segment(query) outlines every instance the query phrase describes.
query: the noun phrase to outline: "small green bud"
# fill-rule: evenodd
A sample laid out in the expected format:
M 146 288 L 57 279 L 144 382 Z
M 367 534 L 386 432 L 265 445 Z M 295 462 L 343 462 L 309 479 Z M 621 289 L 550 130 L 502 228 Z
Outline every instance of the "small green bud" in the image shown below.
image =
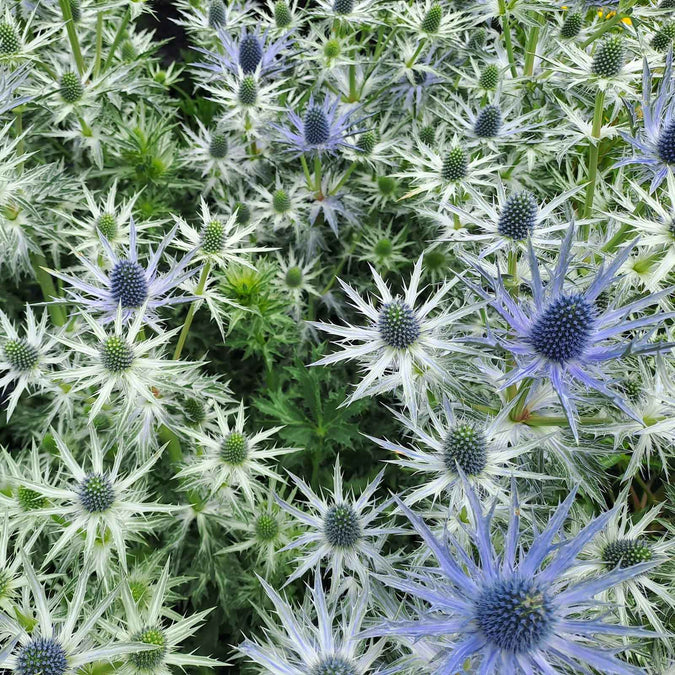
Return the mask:
M 571 12 L 566 17 L 561 28 L 560 33 L 561 37 L 565 39 L 572 39 L 578 35 L 583 25 L 583 15 L 579 12 Z
M 483 70 L 479 79 L 479 87 L 487 91 L 492 91 L 496 89 L 499 82 L 499 67 L 495 64 L 488 64 Z
M 619 36 L 609 36 L 602 41 L 597 48 L 593 59 L 592 68 L 592 72 L 597 75 L 604 78 L 612 78 L 619 74 L 623 66 L 625 54 L 625 46 L 623 38 Z
M 292 23 L 292 16 L 289 8 L 287 4 L 284 0 L 278 0 L 274 6 L 274 17 L 277 28 L 286 28 Z
M 84 92 L 84 88 L 78 75 L 72 71 L 68 71 L 62 75 L 60 82 L 60 94 L 62 98 L 66 103 L 73 104 L 80 100 Z
M 438 32 L 441 24 L 443 13 L 441 5 L 436 2 L 428 11 L 422 21 L 421 26 L 422 31 L 428 34 L 434 34 Z

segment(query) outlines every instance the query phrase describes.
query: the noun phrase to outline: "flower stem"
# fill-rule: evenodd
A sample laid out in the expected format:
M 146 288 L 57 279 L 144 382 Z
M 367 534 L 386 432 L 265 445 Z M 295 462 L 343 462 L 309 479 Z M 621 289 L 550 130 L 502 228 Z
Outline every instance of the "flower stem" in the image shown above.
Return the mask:
M 318 198 L 322 198 L 322 170 L 321 159 L 319 153 L 317 153 L 314 159 L 314 168 L 315 188 Z
M 103 31 L 103 19 L 104 11 L 102 10 L 97 13 L 96 28 L 96 48 L 93 72 L 94 77 L 98 76 L 100 70 L 102 53 Z
M 528 37 L 526 48 L 525 58 L 523 70 L 523 75 L 526 77 L 532 77 L 534 66 L 541 25 L 543 20 L 543 13 L 537 13 L 537 23 L 531 27 Z
M 417 59 L 423 48 L 425 43 L 425 38 L 421 38 L 419 42 L 416 50 L 413 55 L 406 63 L 406 68 L 411 68 L 416 63 Z
M 505 4 L 505 0 L 498 0 L 499 14 L 502 19 L 502 27 L 504 38 L 505 47 L 507 52 L 512 77 L 517 77 L 517 72 L 514 55 L 512 42 L 511 38 L 510 21 Z
M 591 136 L 592 134 L 592 138 L 589 150 L 588 171 L 589 182 L 587 186 L 583 214 L 583 218 L 589 218 L 592 212 L 594 198 L 594 194 L 597 181 L 597 175 L 599 152 L 599 140 L 602 129 L 603 114 L 605 95 L 604 90 L 598 89 L 596 94 Z M 588 230 L 588 224 L 583 227 Z M 587 231 L 583 234 L 587 235 Z
M 349 97 L 348 102 L 352 103 L 358 101 L 358 96 L 356 84 L 356 64 L 349 64 Z
M 104 72 L 111 64 L 118 46 L 122 39 L 125 30 L 130 20 L 131 16 L 130 10 L 128 8 L 124 15 L 116 33 L 107 58 L 103 67 Z
M 311 176 L 307 162 L 307 161 L 303 153 L 300 157 L 303 170 L 307 184 L 307 187 L 310 191 L 312 187 L 312 181 Z
M 348 168 L 345 172 L 343 176 L 334 188 L 329 191 L 329 194 L 336 194 L 344 184 L 349 177 L 358 166 L 358 162 L 353 162 Z
M 518 279 L 517 262 L 518 254 L 517 249 L 512 248 L 508 251 L 507 260 L 507 269 L 509 277 L 509 292 L 515 299 L 518 295 Z M 506 395 L 507 401 L 511 401 L 517 396 L 518 390 L 517 384 L 512 384 L 506 388 Z M 515 360 L 510 356 L 507 361 L 507 372 L 511 370 L 515 367 Z
M 190 306 L 174 352 L 173 359 L 177 361 L 180 357 L 183 349 L 195 314 L 201 299 L 197 298 L 192 302 Z M 199 296 L 203 293 L 212 263 L 207 262 L 202 269 L 196 290 L 195 295 Z
M 511 412 L 510 417 L 512 421 L 521 421 L 526 404 L 529 392 L 533 382 L 532 378 L 528 378 L 522 382 L 522 383 L 518 389 L 518 399 L 514 407 Z
M 508 251 L 507 262 L 508 267 L 507 272 L 510 279 L 510 287 L 512 297 L 517 297 L 519 293 L 518 273 L 517 269 L 518 255 L 517 249 L 512 248 Z
M 82 77 L 85 71 L 84 63 L 73 19 L 69 0 L 58 0 L 61 10 L 72 52 L 77 68 L 79 75 Z
M 41 253 L 30 253 L 30 260 L 45 301 L 49 302 L 59 297 L 55 287 L 51 275 L 46 271 L 47 263 L 45 256 Z M 63 306 L 56 304 L 48 304 L 47 306 L 51 319 L 55 326 L 63 326 L 66 322 L 66 314 Z

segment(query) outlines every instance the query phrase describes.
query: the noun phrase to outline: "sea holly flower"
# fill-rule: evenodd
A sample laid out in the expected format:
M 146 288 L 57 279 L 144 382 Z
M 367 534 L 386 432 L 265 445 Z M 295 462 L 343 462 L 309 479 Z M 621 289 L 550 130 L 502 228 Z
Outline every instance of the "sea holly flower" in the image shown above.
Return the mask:
M 532 239 L 534 244 L 539 247 L 551 246 L 553 242 L 548 235 L 565 227 L 552 217 L 555 210 L 581 190 L 579 186 L 566 191 L 546 204 L 540 204 L 532 192 L 525 190 L 512 191 L 508 195 L 503 183 L 498 180 L 496 194 L 491 200 L 471 185 L 464 187 L 471 198 L 466 206 L 455 205 L 449 202 L 444 205 L 444 211 L 439 211 L 435 217 L 439 223 L 446 226 L 440 241 L 452 241 L 456 239 L 463 241 L 474 241 L 481 245 L 480 258 L 486 257 L 505 248 L 524 248 L 526 242 Z M 474 234 L 461 224 L 471 224 L 479 227 L 479 231 Z M 460 227 L 457 228 L 456 215 L 459 219 Z M 430 210 L 428 215 L 435 213 Z
M 289 295 L 291 300 L 289 311 L 299 319 L 306 296 L 320 297 L 319 291 L 314 287 L 313 283 L 321 270 L 316 268 L 316 259 L 308 261 L 296 258 L 292 250 L 286 260 L 278 252 L 276 255 L 279 267 L 276 279 L 277 285 Z
M 377 504 L 373 503 L 373 497 L 382 480 L 384 471 L 380 472 L 373 481 L 368 484 L 357 498 L 352 491 L 346 493 L 343 489 L 343 478 L 338 458 L 335 464 L 333 476 L 333 489 L 326 494 L 317 495 L 302 478 L 290 474 L 292 481 L 307 501 L 306 509 L 301 509 L 277 496 L 277 501 L 281 508 L 307 527 L 306 531 L 281 550 L 300 550 L 297 569 L 287 578 L 286 585 L 301 577 L 309 570 L 318 566 L 325 560 L 331 577 L 332 588 L 337 588 L 344 583 L 346 570 L 353 573 L 364 583 L 371 569 L 385 569 L 390 564 L 381 552 L 385 536 L 399 532 L 398 528 L 378 523 L 389 504 L 389 500 Z
M 547 65 L 556 76 L 558 86 L 566 88 L 591 86 L 605 92 L 605 96 L 611 100 L 618 100 L 620 95 L 633 94 L 636 77 L 640 70 L 640 60 L 632 58 L 631 42 L 621 35 L 606 35 L 604 38 L 592 41 L 591 45 L 580 47 L 572 40 L 564 38 L 556 41 L 556 48 L 552 56 L 546 58 Z
M 432 317 L 432 312 L 439 307 L 451 286 L 443 284 L 421 307 L 418 300 L 423 260 L 421 256 L 415 265 L 411 278 L 402 295 L 393 295 L 389 287 L 375 269 L 371 269 L 378 292 L 376 305 L 361 298 L 355 289 L 341 280 L 340 284 L 354 307 L 365 317 L 368 322 L 366 326 L 340 325 L 316 322 L 311 322 L 315 328 L 339 337 L 337 344 L 342 349 L 321 359 L 311 365 L 326 365 L 345 360 L 358 360 L 365 375 L 345 404 L 370 395 L 376 389 L 381 392 L 402 389 L 402 400 L 412 416 L 416 415 L 418 407 L 415 383 L 421 376 L 430 376 L 439 381 L 447 382 L 450 377 L 441 361 L 441 355 L 445 356 L 449 353 L 469 353 L 468 349 L 444 337 L 443 328 L 454 324 L 476 309 L 473 304 L 451 312 L 443 311 Z M 386 387 L 381 386 L 386 380 Z
M 509 415 L 510 409 L 504 409 L 496 419 L 484 421 L 467 416 L 457 415 L 447 398 L 443 398 L 442 409 L 437 412 L 430 408 L 428 412 L 428 424 L 412 420 L 395 411 L 390 411 L 398 421 L 412 436 L 412 442 L 409 446 L 402 443 L 366 436 L 381 447 L 394 453 L 397 458 L 386 461 L 411 470 L 426 477 L 422 484 L 405 495 L 404 502 L 409 506 L 428 498 L 447 506 L 448 511 L 455 514 L 471 508 L 465 492 L 467 485 L 473 485 L 480 495 L 500 496 L 503 502 L 508 502 L 503 480 L 509 476 L 542 480 L 547 477 L 518 467 L 523 464 L 523 455 L 540 446 L 542 439 L 536 438 L 525 443 L 510 445 L 498 436 L 502 418 Z
M 299 28 L 303 25 L 304 12 L 299 7 L 299 0 L 266 0 L 265 6 L 266 12 L 262 9 L 258 10 L 261 16 L 265 18 L 268 23 L 271 17 L 274 23 L 274 27 L 270 31 L 280 34 L 291 32 Z
M 191 226 L 182 218 L 174 216 L 176 222 L 182 236 L 175 244 L 176 248 L 183 249 L 193 256 L 195 261 L 206 262 L 218 267 L 225 267 L 229 264 L 236 263 L 253 269 L 249 254 L 270 250 L 264 247 L 241 245 L 246 244 L 257 227 L 257 222 L 252 222 L 242 225 L 238 222 L 238 214 L 235 210 L 228 218 L 212 212 L 206 201 L 202 198 L 200 202 L 200 222 L 198 227 Z
M 597 301 L 601 293 L 617 281 L 617 273 L 635 246 L 635 242 L 626 246 L 608 266 L 601 265 L 595 276 L 585 288 L 565 283 L 569 269 L 575 228 L 571 223 L 560 250 L 557 264 L 546 285 L 542 281 L 539 264 L 531 244 L 529 250 L 532 300 L 512 299 L 501 275 L 494 279 L 477 261 L 465 258 L 468 264 L 477 271 L 489 290 L 471 282 L 465 282 L 495 310 L 508 327 L 509 335 L 499 335 L 491 331 L 486 341 L 503 349 L 515 358 L 515 366 L 503 380 L 502 389 L 530 378 L 536 381 L 549 379 L 556 392 L 572 432 L 578 441 L 576 400 L 580 397 L 570 386 L 574 381 L 606 397 L 625 414 L 635 419 L 636 415 L 619 391 L 611 388 L 602 365 L 621 358 L 626 354 L 648 354 L 670 349 L 670 345 L 650 342 L 647 336 L 621 337 L 626 333 L 655 326 L 673 315 L 669 313 L 654 313 L 632 319 L 626 319 L 648 308 L 671 290 L 646 296 L 622 306 L 598 307 Z
M 34 442 L 31 449 L 15 457 L 3 447 L 0 453 L 0 466 L 3 479 L 0 495 L 0 505 L 4 514 L 10 519 L 13 526 L 17 528 L 16 533 L 18 542 L 23 541 L 28 533 L 41 530 L 47 519 L 42 510 L 50 504 L 49 499 L 41 493 L 27 485 L 32 484 L 49 484 L 51 472 L 50 462 L 46 459 L 38 446 Z
M 115 179 L 105 195 L 96 195 L 83 183 L 82 190 L 86 204 L 86 215 L 78 217 L 60 211 L 59 215 L 67 222 L 63 233 L 73 239 L 76 250 L 81 253 L 85 252 L 98 254 L 101 249 L 101 235 L 107 240 L 113 249 L 122 243 L 129 241 L 133 209 L 140 195 L 136 193 L 127 199 L 118 199 L 118 183 Z M 147 229 L 154 223 L 134 223 L 137 233 Z
M 255 189 L 260 197 L 251 205 L 255 212 L 257 222 L 262 225 L 261 230 L 266 230 L 265 225 L 271 225 L 274 233 L 278 230 L 294 225 L 305 218 L 308 203 L 307 196 L 307 191 L 298 180 L 289 179 L 285 181 L 276 173 L 274 184 L 267 187 L 256 184 Z
M 199 429 L 187 429 L 186 434 L 193 438 L 201 450 L 201 454 L 194 456 L 176 476 L 185 479 L 186 488 L 204 488 L 213 496 L 224 490 L 231 491 L 233 499 L 240 491 L 252 506 L 255 502 L 255 495 L 261 489 L 257 477 L 264 477 L 282 482 L 279 476 L 268 466 L 266 461 L 284 454 L 295 452 L 297 448 L 283 447 L 265 447 L 260 445 L 282 428 L 277 426 L 254 434 L 247 433 L 245 409 L 242 401 L 234 420 L 230 420 L 220 409 L 216 408 L 216 417 L 218 432 L 215 437 Z
M 61 517 L 65 522 L 57 540 L 52 544 L 44 560 L 47 563 L 60 557 L 76 561 L 81 550 L 86 565 L 91 565 L 100 577 L 110 576 L 111 553 L 115 553 L 116 562 L 126 571 L 126 553 L 129 541 L 142 541 L 141 533 L 151 530 L 159 524 L 158 515 L 175 511 L 177 506 L 148 502 L 142 484 L 162 454 L 162 450 L 156 452 L 145 462 L 126 472 L 122 469 L 123 451 L 118 449 L 110 467 L 103 462 L 106 453 L 96 433 L 92 429 L 87 446 L 88 462 L 78 462 L 59 434 L 52 433 L 62 464 L 70 475 L 68 480 L 59 472 L 61 480 L 56 485 L 26 482 L 25 486 L 43 496 L 47 502 L 39 511 L 40 515 Z
M 173 391 L 180 390 L 184 376 L 199 364 L 161 358 L 161 349 L 166 347 L 171 338 L 180 330 L 180 326 L 170 331 L 160 331 L 153 338 L 137 340 L 143 326 L 144 310 L 138 312 L 132 324 L 126 326 L 120 306 L 115 320 L 111 327 L 104 327 L 85 312 L 81 316 L 88 328 L 88 340 L 59 336 L 59 341 L 73 350 L 78 357 L 72 365 L 55 374 L 56 378 L 71 384 L 74 393 L 90 389 L 94 392 L 94 401 L 89 414 L 90 422 L 100 413 L 104 405 L 114 400 L 120 404 L 122 419 L 133 418 L 140 414 L 162 419 L 164 414 L 161 394 L 163 390 Z
M 615 510 L 605 529 L 581 551 L 579 563 L 569 572 L 573 579 L 582 579 L 611 570 L 629 568 L 644 562 L 654 562 L 654 567 L 605 590 L 598 598 L 615 607 L 622 625 L 629 625 L 636 622 L 649 624 L 664 637 L 668 632 L 664 624 L 664 611 L 675 609 L 675 598 L 667 565 L 672 558 L 675 542 L 671 532 L 659 535 L 657 531 L 662 528 L 663 507 L 659 504 L 644 512 L 637 519 L 630 511 L 627 503 L 628 490 L 624 488 L 617 500 L 619 508 Z
M 356 26 L 375 26 L 382 22 L 378 21 L 377 10 L 380 0 L 317 0 L 312 9 L 312 13 L 318 17 L 324 19 L 325 23 L 330 25 L 335 21 Z
M 197 130 L 192 130 L 187 125 L 183 127 L 184 132 L 191 145 L 186 156 L 187 162 L 200 172 L 205 181 L 202 192 L 206 195 L 218 190 L 223 182 L 228 183 L 241 177 L 250 175 L 253 169 L 252 165 L 247 161 L 248 157 L 246 151 L 239 138 L 229 133 L 222 126 L 217 126 L 211 130 L 207 129 L 201 121 L 197 120 Z
M 86 568 L 78 571 L 76 587 L 69 603 L 64 607 L 62 593 L 48 598 L 33 569 L 24 556 L 23 570 L 32 594 L 35 613 L 35 626 L 30 632 L 15 618 L 0 612 L 0 623 L 6 636 L 9 632 L 11 645 L 9 654 L 2 662 L 2 668 L 17 675 L 68 675 L 91 663 L 102 661 L 111 663 L 120 657 L 155 651 L 155 646 L 133 641 L 101 643 L 95 636 L 94 631 L 102 616 L 118 596 L 116 591 L 107 593 L 101 602 L 93 606 L 85 604 L 87 585 L 90 574 Z
M 379 270 L 397 269 L 406 264 L 409 258 L 405 256 L 405 251 L 412 243 L 406 239 L 408 233 L 405 227 L 394 234 L 392 221 L 384 227 L 369 228 L 359 241 L 356 249 L 359 254 L 359 259 L 369 263 Z
M 474 17 L 470 13 L 454 11 L 453 6 L 444 0 L 425 0 L 411 6 L 403 3 L 394 5 L 394 14 L 397 24 L 402 31 L 414 35 L 417 40 L 423 40 L 432 44 L 448 45 L 461 34 L 463 34 L 467 27 L 475 23 Z
M 32 390 L 38 392 L 55 388 L 51 373 L 52 367 L 64 360 L 65 356 L 56 351 L 57 340 L 47 333 L 48 312 L 44 310 L 39 322 L 36 318 L 30 305 L 26 305 L 25 316 L 25 330 L 20 333 L 6 314 L 0 310 L 0 380 L 0 390 L 5 395 L 7 420 L 10 419 L 23 393 Z
M 618 208 L 607 209 L 604 215 L 621 224 L 630 227 L 632 231 L 640 236 L 639 247 L 654 258 L 650 271 L 650 281 L 655 287 L 665 282 L 675 265 L 675 176 L 671 171 L 666 176 L 662 191 L 657 195 L 652 191 L 646 189 L 633 180 L 628 181 L 631 196 L 620 194 L 617 186 L 612 196 Z M 647 209 L 644 214 L 635 209 L 636 203 L 645 205 Z
M 383 652 L 384 641 L 374 641 L 360 637 L 360 631 L 367 613 L 369 597 L 368 587 L 348 590 L 345 594 L 332 592 L 327 595 L 322 586 L 321 575 L 316 571 L 313 585 L 306 594 L 304 603 L 300 607 L 291 605 L 266 582 L 259 580 L 275 608 L 276 616 L 263 615 L 267 641 L 261 642 L 247 638 L 237 649 L 250 660 L 264 668 L 264 672 L 274 675 L 362 675 L 393 672 L 377 667 L 377 659 Z
M 172 263 L 170 271 L 165 274 L 159 274 L 159 264 L 166 249 L 172 241 L 177 230 L 178 224 L 163 238 L 156 250 L 150 247 L 146 267 L 139 262 L 135 223 L 131 217 L 129 235 L 129 246 L 125 255 L 120 255 L 114 251 L 109 242 L 99 229 L 100 241 L 111 269 L 106 271 L 98 264 L 80 256 L 80 261 L 93 280 L 85 281 L 76 276 L 51 269 L 49 273 L 67 283 L 66 293 L 77 306 L 88 312 L 100 314 L 104 322 L 114 321 L 120 307 L 122 319 L 127 322 L 139 315 L 152 327 L 159 329 L 157 309 L 193 300 L 190 296 L 174 295 L 177 288 L 186 280 L 199 271 L 198 267 L 187 269 L 197 249 L 188 252 L 178 263 Z
M 284 52 L 288 49 L 291 43 L 291 37 L 288 33 L 274 40 L 270 39 L 269 29 L 261 34 L 259 25 L 253 30 L 242 26 L 238 37 L 233 37 L 227 30 L 219 29 L 218 34 L 224 52 L 215 52 L 199 47 L 194 49 L 206 56 L 207 62 L 199 63 L 198 66 L 220 75 L 228 71 L 239 76 L 255 75 L 271 78 L 277 76 L 289 66 Z
M 651 175 L 650 192 L 654 192 L 672 172 L 672 168 L 675 163 L 675 77 L 672 70 L 673 52 L 669 50 L 664 71 L 656 92 L 656 96 L 652 99 L 652 75 L 648 62 L 644 59 L 642 82 L 642 99 L 639 116 L 636 106 L 633 110 L 632 117 L 634 130 L 632 134 L 621 133 L 622 138 L 632 147 L 633 155 L 617 161 L 616 166 L 638 166 L 646 171 L 645 179 Z
M 518 103 L 503 104 L 498 99 L 477 109 L 467 104 L 463 99 L 455 97 L 442 101 L 437 99 L 443 113 L 439 113 L 452 128 L 463 128 L 466 136 L 472 139 L 472 146 L 482 143 L 486 144 L 492 149 L 503 149 L 504 143 L 516 142 L 520 144 L 538 142 L 537 134 L 531 133 L 546 124 L 553 124 L 550 120 L 534 122 L 534 118 L 541 117 L 543 112 L 540 108 L 521 114 Z
M 133 589 L 126 581 L 121 588 L 121 598 L 124 611 L 125 627 L 109 622 L 103 624 L 110 634 L 126 642 L 156 647 L 155 649 L 128 654 L 122 663 L 115 670 L 124 675 L 169 675 L 178 670 L 183 671 L 186 667 L 209 668 L 228 665 L 213 658 L 194 654 L 181 647 L 181 643 L 193 636 L 202 625 L 212 610 L 207 609 L 183 617 L 164 605 L 170 595 L 171 580 L 169 574 L 171 560 L 167 560 L 160 577 L 152 587 L 146 590 L 149 596 L 146 603 L 140 602 L 134 595 Z
M 274 572 L 280 569 L 280 563 L 286 562 L 288 554 L 284 555 L 279 551 L 290 543 L 293 530 L 289 514 L 276 503 L 276 486 L 272 483 L 271 488 L 266 497 L 262 496 L 254 508 L 246 504 L 236 505 L 236 513 L 234 518 L 228 518 L 227 527 L 231 530 L 238 541 L 221 549 L 218 554 L 223 555 L 253 550 L 256 555 L 256 563 L 264 569 L 265 576 L 269 577 Z M 288 498 L 293 499 L 294 490 Z
M 287 84 L 283 78 L 275 80 L 267 79 L 256 73 L 248 74 L 239 73 L 234 74 L 226 70 L 221 73 L 216 74 L 202 85 L 212 96 L 213 100 L 223 107 L 224 111 L 219 120 L 221 126 L 229 128 L 234 127 L 244 133 L 247 139 L 255 142 L 255 146 L 249 146 L 254 152 L 261 153 L 266 149 L 267 126 L 284 109 L 279 103 L 280 96 L 287 90 Z M 235 137 L 230 135 L 231 160 L 236 162 L 236 155 L 239 146 L 235 144 Z M 244 166 L 252 172 L 255 166 L 250 163 Z M 187 126 L 185 132 L 192 136 Z
M 455 135 L 449 142 L 445 140 L 429 145 L 420 136 L 416 140 L 414 148 L 403 148 L 398 151 L 406 162 L 407 168 L 394 176 L 410 180 L 412 189 L 400 199 L 406 199 L 424 193 L 424 197 L 430 197 L 432 192 L 439 196 L 432 201 L 438 204 L 439 209 L 450 201 L 458 194 L 462 194 L 466 185 L 490 187 L 492 183 L 492 178 L 497 170 L 496 155 L 479 155 L 473 152 Z
M 361 131 L 360 126 L 363 119 L 352 119 L 358 109 L 352 106 L 344 112 L 340 112 L 341 102 L 339 97 L 325 96 L 322 103 L 316 102 L 312 93 L 301 114 L 290 107 L 287 112 L 289 125 L 270 124 L 278 135 L 278 142 L 286 146 L 288 151 L 295 155 L 308 154 L 313 155 L 336 154 L 340 149 L 355 147 L 348 141 L 347 136 Z
M 39 30 L 37 25 L 39 20 L 36 12 L 30 13 L 25 21 L 18 22 L 15 17 L 15 12 L 10 9 L 10 3 L 4 3 L 0 11 L 0 64 L 18 71 L 22 62 L 31 62 L 38 59 L 37 52 L 42 50 L 54 40 L 54 36 L 59 30 L 59 26 L 49 26 L 40 21 Z M 17 11 L 17 15 L 23 14 Z
M 415 613 L 408 619 L 382 621 L 379 626 L 362 632 L 364 636 L 402 636 L 430 641 L 438 651 L 431 665 L 433 673 L 455 673 L 468 665 L 473 672 L 509 674 L 521 672 L 574 673 L 590 668 L 623 675 L 643 672 L 616 657 L 627 645 L 608 643 L 612 636 L 629 637 L 654 637 L 653 633 L 642 628 L 621 626 L 602 620 L 606 615 L 605 605 L 594 598 L 606 590 L 652 569 L 656 563 L 649 560 L 631 567 L 608 569 L 601 574 L 574 583 L 567 576 L 583 548 L 606 526 L 615 511 L 608 511 L 592 520 L 574 537 L 565 538 L 562 528 L 576 496 L 575 488 L 558 507 L 544 529 L 534 533 L 528 548 L 520 524 L 521 509 L 514 485 L 508 530 L 504 533 L 493 532 L 494 505 L 485 514 L 475 491 L 467 485 L 472 521 L 469 531 L 477 556 L 464 549 L 450 532 L 446 531 L 442 539 L 435 536 L 423 520 L 399 501 L 399 505 L 424 543 L 423 548 L 436 563 L 382 578 L 383 583 L 405 594 L 411 601 L 420 599 L 425 606 L 409 603 L 409 611 Z M 504 535 L 502 553 L 495 551 L 495 538 Z

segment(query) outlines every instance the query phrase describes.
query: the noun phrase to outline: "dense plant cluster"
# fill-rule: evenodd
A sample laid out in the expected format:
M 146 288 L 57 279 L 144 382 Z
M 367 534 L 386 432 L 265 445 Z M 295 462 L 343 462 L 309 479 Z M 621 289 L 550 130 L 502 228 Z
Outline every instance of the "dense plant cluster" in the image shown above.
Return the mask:
M 473 0 L 174 0 L 0 0 L 0 670 L 18 675 L 209 673 L 213 671 L 289 675 L 675 673 L 675 522 L 671 476 L 675 443 L 675 96 L 673 0 Z

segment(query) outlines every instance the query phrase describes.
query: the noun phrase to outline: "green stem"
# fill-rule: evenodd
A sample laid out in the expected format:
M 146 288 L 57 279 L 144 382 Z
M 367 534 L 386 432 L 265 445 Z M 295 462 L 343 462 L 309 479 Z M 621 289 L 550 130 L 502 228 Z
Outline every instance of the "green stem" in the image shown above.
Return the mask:
M 518 258 L 518 253 L 517 249 L 513 248 L 508 251 L 507 260 L 507 264 L 508 266 L 507 271 L 510 281 L 510 289 L 512 297 L 517 297 L 519 293 L 519 286 L 517 266 Z
M 314 159 L 314 165 L 315 189 L 318 197 L 322 197 L 322 169 L 320 155 L 321 154 L 317 153 Z
M 124 15 L 116 33 L 107 58 L 103 67 L 104 72 L 111 64 L 118 46 L 122 39 L 125 30 L 130 20 L 131 16 L 130 9 L 127 9 Z
M 93 132 L 91 128 L 84 119 L 80 116 L 78 116 L 78 118 L 81 128 L 83 136 L 87 137 L 91 137 L 93 136 Z
M 599 89 L 596 94 L 591 136 L 592 134 L 592 138 L 589 150 L 588 172 L 589 180 L 587 187 L 583 213 L 583 218 L 589 218 L 592 213 L 595 189 L 597 181 L 597 175 L 599 152 L 599 139 L 601 134 L 602 128 L 605 92 Z M 583 227 L 588 230 L 588 224 Z
M 98 76 L 100 70 L 102 53 L 103 31 L 103 19 L 104 11 L 100 10 L 97 15 L 96 28 L 96 48 L 93 72 L 94 77 Z
M 80 78 L 84 75 L 85 70 L 84 63 L 73 19 L 69 0 L 59 0 L 60 6 L 72 52 Z
M 415 64 L 417 59 L 423 48 L 425 43 L 425 38 L 421 38 L 419 42 L 416 50 L 413 55 L 406 63 L 406 68 L 411 68 Z
M 303 170 L 306 180 L 308 189 L 311 190 L 312 186 L 312 181 L 311 176 L 307 162 L 305 157 L 303 153 L 300 157 Z
M 541 25 L 543 18 L 543 14 L 539 13 L 537 16 L 537 23 L 531 27 L 528 37 L 523 71 L 523 75 L 526 77 L 532 77 L 533 71 Z
M 502 19 L 502 24 L 505 46 L 507 53 L 512 77 L 517 77 L 517 72 L 514 55 L 512 42 L 511 38 L 510 21 L 505 4 L 505 0 L 499 0 L 498 4 L 499 10 L 499 14 Z
M 474 409 L 480 412 L 486 413 L 492 415 L 497 415 L 500 411 L 499 409 L 486 405 L 475 403 L 470 403 L 470 406 Z
M 336 194 L 357 167 L 359 162 L 353 162 L 347 170 L 336 186 L 329 191 L 329 194 Z
M 31 263 L 42 292 L 44 300 L 48 302 L 58 298 L 58 295 L 51 276 L 46 270 L 47 264 L 45 256 L 41 253 L 31 253 L 30 256 Z M 57 304 L 48 304 L 47 306 L 51 319 L 55 326 L 61 326 L 65 325 L 67 319 L 64 307 Z
M 186 341 L 197 307 L 202 300 L 199 298 L 192 302 L 190 306 L 174 352 L 173 359 L 177 361 L 180 357 Z M 206 262 L 202 270 L 195 293 L 196 296 L 201 296 L 204 290 L 211 266 L 211 262 Z
M 356 64 L 349 64 L 349 102 L 354 102 L 358 101 L 358 96 L 356 84 Z

